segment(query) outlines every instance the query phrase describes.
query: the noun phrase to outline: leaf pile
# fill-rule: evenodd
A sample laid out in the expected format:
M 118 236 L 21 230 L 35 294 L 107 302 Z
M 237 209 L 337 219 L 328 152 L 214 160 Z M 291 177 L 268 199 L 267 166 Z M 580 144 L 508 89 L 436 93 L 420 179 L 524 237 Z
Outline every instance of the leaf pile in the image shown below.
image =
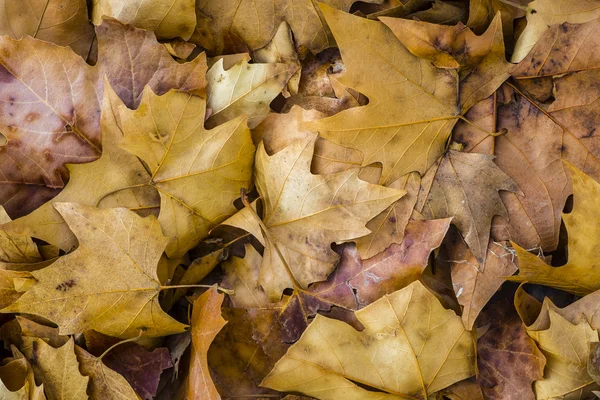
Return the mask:
M 6 1 L 0 12 L 0 399 L 40 400 L 88 399 L 365 399 L 593 399 L 600 394 L 600 182 L 600 0 L 452 0 L 276 0 L 120 0 Z

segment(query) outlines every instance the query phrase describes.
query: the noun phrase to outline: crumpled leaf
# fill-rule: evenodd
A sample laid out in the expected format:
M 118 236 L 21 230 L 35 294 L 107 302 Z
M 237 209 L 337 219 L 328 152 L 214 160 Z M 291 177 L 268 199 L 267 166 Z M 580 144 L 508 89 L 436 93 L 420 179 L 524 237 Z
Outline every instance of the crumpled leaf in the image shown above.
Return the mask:
M 215 2 L 210 0 L 197 0 L 196 7 L 199 35 L 195 35 L 192 39 L 203 47 L 214 53 L 219 54 L 235 52 L 240 44 L 246 45 L 249 49 L 254 50 L 264 47 L 274 35 L 282 21 L 286 21 L 292 29 L 297 46 L 306 48 L 315 54 L 335 45 L 331 33 L 322 19 L 322 15 L 316 3 L 311 0 L 287 0 L 274 2 L 270 0 L 231 0 Z M 348 12 L 355 0 L 324 0 L 324 3 Z M 366 0 L 365 3 L 380 3 L 382 0 Z
M 99 62 L 92 68 L 68 49 L 30 38 L 18 41 L 5 37 L 0 42 L 3 52 L 0 60 L 3 83 L 0 89 L 0 97 L 3 101 L 0 116 L 0 130 L 7 138 L 7 143 L 0 147 L 0 202 L 12 217 L 24 215 L 49 199 L 46 188 L 58 188 L 63 186 L 66 179 L 65 163 L 78 163 L 94 161 L 100 154 L 100 113 L 102 100 L 104 75 L 128 107 L 136 107 L 141 99 L 142 90 L 147 83 L 160 95 L 172 88 L 176 88 L 198 94 L 204 93 L 206 64 L 203 55 L 188 63 L 181 64 L 174 60 L 162 45 L 155 41 L 153 33 L 125 26 L 115 21 L 106 21 L 96 28 L 99 44 Z
M 93 0 L 92 21 L 97 25 L 101 25 L 103 16 L 112 17 L 126 24 L 142 29 L 153 31 L 159 39 L 168 39 L 180 37 L 187 41 L 192 35 L 196 25 L 195 0 L 165 0 L 157 1 L 135 0 Z
M 316 131 L 323 137 L 343 146 L 355 148 L 364 153 L 363 166 L 378 162 L 382 163 L 383 171 L 380 183 L 389 184 L 409 172 L 416 171 L 423 174 L 442 153 L 448 136 L 460 111 L 457 101 L 458 78 L 456 71 L 436 68 L 427 60 L 416 58 L 395 38 L 384 24 L 337 11 L 321 4 L 322 10 L 339 46 L 347 71 L 338 81 L 369 97 L 369 105 L 345 110 L 331 117 L 307 123 L 307 127 Z
M 478 373 L 478 380 L 487 399 L 494 400 L 534 400 L 535 396 L 532 387 L 533 380 L 543 380 L 546 359 L 534 342 L 527 334 L 525 327 L 515 310 L 512 303 L 502 299 L 487 309 L 482 316 L 484 322 L 490 321 L 489 329 L 477 340 Z
M 159 220 L 164 233 L 171 239 L 166 250 L 168 257 L 180 257 L 205 237 L 211 229 L 237 211 L 232 202 L 240 195 L 240 188 L 250 188 L 255 148 L 252 142 L 250 132 L 246 125 L 246 117 L 240 117 L 209 130 L 203 128 L 206 103 L 203 98 L 181 92 L 173 91 L 158 97 L 148 87 L 144 92 L 142 103 L 137 110 L 130 110 L 124 107 L 119 108 L 124 137 L 121 146 L 144 161 L 149 169 L 142 185 L 153 187 L 161 194 L 161 205 Z
M 216 287 L 212 287 L 198 298 L 194 303 L 191 322 L 192 328 L 191 332 L 192 338 L 192 346 L 190 370 L 190 379 L 188 380 L 187 399 L 210 400 L 220 400 L 221 398 L 211 379 L 208 364 L 207 356 L 210 345 L 219 332 L 227 322 L 221 315 L 221 306 L 224 299 L 224 295 L 218 293 Z
M 60 46 L 69 46 L 77 54 L 86 59 L 90 52 L 94 38 L 94 30 L 89 21 L 86 0 L 68 0 L 64 1 L 48 0 L 18 1 L 3 0 L 0 3 L 0 35 L 7 35 L 19 40 L 26 35 L 42 40 L 54 43 Z
M 154 216 L 143 218 L 124 208 L 102 210 L 74 203 L 56 203 L 55 207 L 61 214 L 80 242 L 78 249 L 62 257 L 49 267 L 31 273 L 38 282 L 16 302 L 1 312 L 26 313 L 42 316 L 58 324 L 61 334 L 81 333 L 90 328 L 111 336 L 122 338 L 136 337 L 142 329 L 148 337 L 168 335 L 183 332 L 186 327 L 162 311 L 158 301 L 158 295 L 162 287 L 156 275 L 156 265 L 167 243 Z
M 306 288 L 310 283 L 325 280 L 334 267 L 339 257 L 330 247 L 330 243 L 347 241 L 370 233 L 365 226 L 367 222 L 403 195 L 402 191 L 370 184 L 359 179 L 357 169 L 330 175 L 314 175 L 309 173 L 316 137 L 294 142 L 281 151 L 271 156 L 266 153 L 264 145 L 260 144 L 256 158 L 256 184 L 264 205 L 263 225 L 268 230 L 263 232 L 259 221 L 252 209 L 246 207 L 223 223 L 249 232 L 266 247 L 260 274 L 259 282 L 272 301 L 278 301 L 284 289 L 290 287 Z M 344 226 L 340 227 L 339 220 L 344 220 Z
M 5 359 L 5 364 L 0 367 L 0 397 L 4 400 L 46 400 L 43 385 L 37 386 L 35 382 L 34 374 L 30 364 L 25 357 L 15 346 L 11 346 L 12 357 Z
M 570 171 L 573 184 L 574 199 L 573 212 L 563 215 L 563 220 L 569 235 L 568 240 L 569 251 L 567 264 L 559 267 L 554 267 L 547 264 L 540 258 L 517 245 L 513 244 L 519 259 L 519 275 L 509 278 L 514 281 L 534 283 L 558 288 L 582 296 L 600 289 L 600 276 L 598 272 L 598 266 L 600 262 L 597 255 L 598 221 L 596 217 L 599 204 L 600 184 L 570 164 L 566 164 Z
M 489 239 L 492 217 L 496 215 L 506 216 L 506 210 L 499 196 L 501 190 L 519 193 L 520 191 L 517 185 L 493 163 L 492 157 L 483 154 L 465 153 L 451 150 L 431 168 L 423 178 L 417 202 L 416 209 L 428 218 L 436 218 L 453 217 L 453 224 L 460 230 L 465 241 L 479 262 L 485 262 Z
M 253 129 L 270 111 L 269 104 L 283 89 L 292 75 L 299 69 L 296 64 L 275 63 L 249 64 L 245 59 L 239 62 L 229 69 L 225 71 L 222 58 L 214 64 L 207 73 L 207 107 L 213 111 L 207 122 L 207 127 L 213 127 L 243 115 L 248 115 L 248 126 Z
M 600 2 L 597 0 L 582 0 L 574 3 L 567 0 L 536 0 L 528 4 L 527 15 L 527 26 L 516 41 L 514 51 L 512 57 L 512 62 L 516 63 L 524 59 L 531 49 L 539 42 L 549 26 L 564 23 L 564 22 L 581 24 L 595 19 L 600 16 Z
M 484 307 L 504 282 L 507 276 L 511 276 L 518 269 L 515 263 L 515 256 L 508 247 L 508 242 L 496 242 L 490 241 L 488 246 L 485 264 L 480 264 L 469 249 L 460 238 L 450 245 L 448 253 L 449 261 L 453 263 L 451 271 L 452 285 L 458 301 L 463 308 L 462 317 L 466 328 L 471 330 L 476 319 Z
M 90 378 L 81 374 L 79 368 L 80 367 L 74 351 L 75 344 L 72 338 L 66 342 L 61 348 L 55 349 L 41 339 L 34 339 L 31 343 L 31 347 L 21 349 L 30 362 L 35 373 L 36 378 L 43 383 L 45 392 L 49 400 L 84 400 L 89 398 L 86 392 Z
M 587 367 L 590 348 L 590 342 L 598 342 L 598 333 L 590 327 L 587 322 L 583 321 L 576 325 L 569 322 L 553 310 L 549 308 L 548 312 L 549 326 L 544 329 L 534 331 L 528 326 L 528 334 L 538 345 L 546 357 L 547 362 L 543 381 L 539 380 L 534 383 L 534 387 L 537 399 L 548 399 L 563 396 L 567 398 L 584 398 L 594 390 L 598 390 L 598 386 L 588 373 Z
M 293 345 L 261 384 L 282 391 L 292 391 L 323 399 L 355 398 L 366 399 L 395 399 L 399 397 L 419 397 L 423 398 L 475 373 L 475 352 L 473 339 L 454 312 L 443 308 L 432 294 L 418 281 L 405 288 L 386 296 L 356 313 L 365 328 L 361 333 L 346 324 L 319 315 L 314 319 L 298 342 Z M 380 390 L 384 393 L 365 390 L 352 382 L 358 382 Z

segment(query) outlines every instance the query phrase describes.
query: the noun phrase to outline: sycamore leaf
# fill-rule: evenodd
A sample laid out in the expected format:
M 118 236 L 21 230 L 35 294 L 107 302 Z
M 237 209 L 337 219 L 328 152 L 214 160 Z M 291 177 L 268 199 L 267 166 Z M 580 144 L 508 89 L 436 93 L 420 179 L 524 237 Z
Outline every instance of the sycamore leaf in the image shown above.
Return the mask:
M 74 350 L 78 361 L 80 365 L 79 370 L 83 376 L 89 377 L 89 382 L 87 391 L 91 399 L 104 400 L 135 400 L 140 399 L 125 378 L 105 365 L 100 358 L 95 357 L 79 346 L 75 346 Z
M 138 336 L 141 329 L 149 337 L 179 333 L 185 330 L 186 326 L 176 321 L 161 310 L 158 300 L 158 295 L 162 287 L 156 275 L 156 265 L 167 243 L 154 216 L 142 218 L 125 208 L 102 210 L 74 203 L 56 203 L 55 206 L 79 240 L 80 245 L 74 252 L 62 257 L 49 267 L 32 273 L 38 282 L 15 303 L 1 312 L 26 313 L 42 316 L 58 324 L 61 334 L 72 334 L 91 329 L 113 336 L 123 338 Z
M 43 385 L 38 386 L 35 382 L 34 374 L 30 364 L 25 357 L 15 346 L 11 346 L 12 357 L 6 359 L 4 365 L 0 367 L 0 397 L 4 400 L 46 400 Z
M 188 40 L 192 35 L 196 26 L 195 0 L 163 0 L 157 1 L 135 0 L 93 0 L 92 21 L 97 25 L 101 25 L 103 16 L 112 17 L 126 24 L 142 29 L 154 31 L 158 39 L 168 39 L 178 37 Z
M 251 184 L 252 167 L 255 150 L 245 117 L 240 117 L 209 130 L 203 127 L 206 103 L 203 98 L 176 91 L 172 91 L 162 96 L 157 96 L 148 88 L 144 91 L 142 103 L 138 109 L 130 110 L 124 107 L 120 107 L 120 117 L 124 135 L 122 147 L 145 162 L 151 172 L 144 177 L 145 185 L 155 188 L 160 193 L 161 205 L 159 220 L 164 233 L 171 239 L 166 251 L 170 257 L 179 257 L 208 235 L 209 230 L 236 212 L 233 202 L 239 196 L 241 188 L 249 188 Z
M 528 335 L 524 326 L 510 301 L 505 300 L 492 304 L 482 315 L 484 321 L 489 321 L 490 325 L 486 332 L 477 341 L 478 373 L 478 380 L 488 400 L 534 400 L 535 396 L 532 387 L 533 381 L 542 380 L 546 359 L 537 347 L 535 343 Z
M 592 329 L 587 322 L 583 321 L 576 325 L 572 324 L 550 308 L 548 311 L 549 325 L 546 329 L 533 330 L 528 326 L 528 333 L 535 341 L 546 357 L 547 363 L 543 380 L 536 381 L 534 385 L 537 399 L 547 399 L 565 396 L 572 398 L 585 398 L 591 391 L 600 388 L 588 373 L 587 367 L 590 348 L 590 342 L 598 342 L 598 332 Z
M 384 297 L 356 313 L 357 317 L 364 326 L 364 330 L 359 332 L 344 323 L 318 315 L 309 326 L 299 341 L 292 346 L 261 384 L 282 391 L 294 391 L 321 399 L 358 398 L 366 400 L 375 399 L 395 399 L 399 397 L 415 397 L 424 398 L 456 382 L 475 374 L 475 348 L 471 333 L 465 330 L 459 317 L 452 311 L 444 309 L 433 295 L 418 281 L 407 287 Z M 353 382 L 379 389 L 384 393 L 365 390 Z
M 0 268 L 4 269 L 4 263 L 35 263 L 43 260 L 36 245 L 29 236 L 23 234 L 13 233 L 0 229 Z M 10 218 L 2 206 L 0 206 L 0 226 L 8 223 L 12 220 Z
M 33 277 L 29 272 L 5 270 L 0 269 L 0 308 L 8 307 L 21 297 L 22 293 L 26 291 L 34 281 Z
M 600 289 L 600 273 L 598 269 L 600 265 L 596 249 L 598 245 L 599 226 L 597 216 L 597 210 L 599 206 L 600 184 L 570 164 L 566 164 L 570 170 L 573 183 L 574 201 L 573 212 L 563 215 L 563 220 L 568 232 L 568 261 L 564 266 L 554 267 L 547 264 L 540 258 L 517 245 L 513 244 L 519 259 L 519 275 L 510 278 L 510 280 L 521 282 L 527 282 L 554 287 L 583 296 L 596 290 Z
M 264 234 L 260 222 L 252 209 L 248 206 L 223 223 L 240 228 L 254 235 L 266 247 L 259 282 L 272 301 L 280 300 L 283 289 L 298 286 L 305 288 L 312 282 L 324 280 L 334 268 L 339 256 L 329 247 L 332 242 L 342 242 L 366 235 L 370 232 L 365 226 L 367 222 L 403 195 L 401 191 L 367 183 L 358 178 L 358 169 L 327 175 L 312 175 L 310 169 L 316 138 L 312 137 L 294 142 L 281 151 L 271 156 L 267 154 L 263 144 L 259 145 L 255 163 L 256 173 L 256 184 L 264 206 L 263 225 L 267 230 Z M 344 221 L 343 227 L 339 223 L 340 219 Z
M 509 242 L 501 243 L 490 241 L 487 250 L 486 260 L 484 264 L 480 264 L 466 245 L 460 238 L 456 238 L 449 248 L 448 252 L 449 262 L 453 263 L 451 271 L 452 285 L 458 301 L 463 308 L 462 317 L 466 328 L 471 329 L 480 312 L 504 282 L 506 277 L 512 275 L 518 269 L 515 263 L 514 255 L 507 246 Z
M 531 0 L 514 0 L 509 3 L 502 0 L 470 0 L 469 9 L 469 17 L 466 25 L 470 27 L 475 32 L 479 34 L 483 33 L 488 27 L 496 15 L 500 14 L 505 41 L 510 45 L 513 41 L 513 27 L 515 19 L 523 17 L 526 13 L 524 8 Z
M 193 261 L 191 263 L 177 282 L 178 285 L 191 285 L 200 283 L 221 261 L 226 258 L 227 254 L 222 248 Z M 176 289 L 174 296 L 174 302 L 186 294 L 186 288 Z
M 123 136 L 117 122 L 118 108 L 122 103 L 110 86 L 106 84 L 104 90 L 101 121 L 103 133 L 103 151 L 99 160 L 86 164 L 70 165 L 69 169 L 71 178 L 62 192 L 52 200 L 25 217 L 20 218 L 7 225 L 7 229 L 19 232 L 26 232 L 33 236 L 54 244 L 66 251 L 76 246 L 77 239 L 59 213 L 54 209 L 53 204 L 63 202 L 74 202 L 103 208 L 118 207 L 127 207 L 133 209 L 144 209 L 159 204 L 158 194 L 154 189 L 147 187 L 128 188 L 141 185 L 149 179 L 147 171 L 137 157 L 122 149 L 119 144 Z
M 31 363 L 36 376 L 43 385 L 49 400 L 84 400 L 89 398 L 86 392 L 90 378 L 81 374 L 79 364 L 74 351 L 74 341 L 71 339 L 65 343 L 61 348 L 55 349 L 41 339 L 35 339 L 31 342 L 31 346 L 23 349 L 22 350 Z
M 86 59 L 91 51 L 94 34 L 93 26 L 89 23 L 87 4 L 85 0 L 70 0 L 64 1 L 46 0 L 22 1 L 0 0 L 0 35 L 7 35 L 19 39 L 26 35 L 42 40 L 54 43 L 60 46 L 70 46 L 74 52 Z
M 142 90 L 148 83 L 158 95 L 175 88 L 202 95 L 206 84 L 204 75 L 206 70 L 205 57 L 201 56 L 188 63 L 180 64 L 171 57 L 164 47 L 156 41 L 153 33 L 122 25 L 116 21 L 106 21 L 96 28 L 99 45 L 99 58 L 97 66 L 91 67 L 68 49 L 26 37 L 19 41 L 4 36 L 1 41 L 0 73 L 3 83 L 0 88 L 2 111 L 0 115 L 0 130 L 7 138 L 6 144 L 0 147 L 0 201 L 12 217 L 27 214 L 49 198 L 44 187 L 56 188 L 63 187 L 66 175 L 65 163 L 91 162 L 100 155 L 100 115 L 103 92 L 104 76 L 128 107 L 136 107 L 141 99 Z M 36 187 L 40 190 L 32 191 L 31 187 Z
M 382 163 L 383 172 L 380 182 L 387 185 L 409 172 L 417 171 L 423 174 L 441 154 L 445 146 L 446 141 L 460 111 L 457 101 L 458 78 L 456 71 L 436 68 L 427 60 L 420 59 L 409 52 L 392 34 L 384 24 L 337 11 L 321 4 L 322 10 L 339 46 L 347 71 L 340 79 L 341 83 L 369 97 L 369 105 L 348 109 L 328 118 L 307 123 L 308 128 L 318 131 L 321 136 L 341 145 L 357 149 L 364 154 L 363 166 L 378 162 Z
M 482 154 L 471 154 L 449 150 L 442 159 L 423 176 L 416 209 L 428 218 L 436 218 L 453 217 L 453 223 L 461 232 L 467 244 L 479 262 L 485 262 L 489 239 L 492 217 L 496 215 L 506 216 L 506 210 L 498 194 L 501 190 L 519 193 L 520 191 L 517 185 L 493 163 L 492 157 Z
M 229 69 L 225 71 L 222 58 L 214 64 L 207 73 L 207 107 L 213 111 L 207 122 L 207 126 L 213 127 L 243 115 L 248 115 L 248 126 L 253 129 L 270 111 L 269 104 L 283 89 L 292 75 L 299 69 L 296 64 L 273 63 L 249 64 L 245 59 L 239 62 Z
M 388 187 L 396 189 L 405 190 L 406 194 L 400 199 L 366 224 L 367 228 L 371 230 L 371 233 L 355 240 L 358 249 L 362 259 L 368 259 L 382 252 L 394 243 L 402 243 L 405 229 L 408 223 L 417 200 L 417 196 L 420 186 L 420 176 L 416 173 L 412 173 L 406 175 L 391 183 Z
M 596 0 L 582 0 L 574 3 L 567 0 L 536 0 L 528 4 L 527 15 L 527 26 L 520 35 L 516 42 L 512 58 L 512 62 L 519 62 L 524 59 L 531 49 L 539 42 L 549 26 L 564 23 L 564 22 L 581 24 L 595 19 L 600 16 L 600 1 Z
M 331 33 L 324 22 L 316 2 L 309 0 L 286 0 L 274 2 L 270 0 L 225 0 L 217 2 L 209 0 L 197 0 L 196 5 L 200 34 L 191 39 L 215 54 L 232 53 L 241 42 L 252 50 L 264 47 L 275 34 L 281 22 L 286 21 L 292 29 L 297 46 L 306 48 L 315 54 L 335 45 Z M 355 0 L 324 0 L 324 3 L 348 12 Z M 366 0 L 367 3 L 380 3 L 380 0 Z
M 188 382 L 187 394 L 187 398 L 191 400 L 195 399 L 202 400 L 221 400 L 216 388 L 212 382 L 208 366 L 207 355 L 210 345 L 218 333 L 227 322 L 221 317 L 221 306 L 224 299 L 224 295 L 218 293 L 216 287 L 212 287 L 198 298 L 194 303 L 191 322 L 192 347 L 190 370 L 190 378 Z

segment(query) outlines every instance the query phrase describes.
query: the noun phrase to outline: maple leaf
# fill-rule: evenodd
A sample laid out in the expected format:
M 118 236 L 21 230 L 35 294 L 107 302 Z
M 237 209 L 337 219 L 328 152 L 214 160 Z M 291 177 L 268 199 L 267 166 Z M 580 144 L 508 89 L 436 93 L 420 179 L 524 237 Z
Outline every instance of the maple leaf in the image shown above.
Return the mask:
M 250 187 L 255 148 L 244 117 L 239 117 L 210 130 L 203 128 L 206 102 L 203 98 L 181 92 L 173 91 L 158 97 L 148 87 L 144 92 L 142 104 L 135 110 L 120 107 L 120 118 L 124 135 L 121 147 L 143 160 L 149 168 L 149 174 L 145 174 L 145 185 L 157 189 L 161 198 L 160 222 L 164 232 L 171 240 L 166 250 L 169 257 L 178 257 L 196 245 L 214 227 L 236 211 L 232 201 L 239 197 L 240 189 Z M 212 190 L 206 190 L 206 185 L 210 186 Z
M 360 333 L 347 324 L 318 315 L 309 326 L 299 341 L 292 346 L 263 381 L 262 385 L 283 391 L 294 391 L 322 399 L 336 399 L 341 395 L 364 399 L 382 399 L 382 393 L 367 391 L 353 382 L 358 382 L 390 394 L 383 398 L 408 397 L 426 397 L 453 383 L 467 378 L 475 373 L 475 353 L 473 339 L 453 311 L 445 310 L 431 293 L 418 281 L 385 297 L 355 313 L 365 329 Z
M 563 220 L 569 235 L 568 241 L 569 251 L 568 261 L 565 265 L 558 267 L 552 267 L 533 254 L 513 243 L 517 255 L 519 259 L 519 275 L 509 278 L 514 281 L 535 283 L 554 287 L 580 295 L 588 294 L 600 288 L 600 280 L 597 271 L 598 260 L 596 254 L 598 222 L 595 217 L 598 206 L 598 193 L 600 193 L 600 184 L 573 166 L 566 164 L 570 170 L 573 183 L 574 201 L 573 212 L 563 215 Z
M 441 154 L 445 146 L 447 138 L 459 112 L 457 101 L 458 78 L 455 71 L 435 68 L 428 60 L 420 59 L 412 54 L 395 38 L 384 24 L 350 15 L 322 5 L 322 10 L 339 46 L 347 71 L 340 79 L 341 83 L 369 97 L 369 105 L 343 111 L 331 117 L 305 124 L 308 128 L 318 131 L 321 136 L 341 145 L 358 149 L 364 154 L 363 166 L 378 162 L 382 163 L 383 171 L 380 183 L 389 184 L 409 172 L 416 171 L 423 174 Z
M 173 319 L 161 310 L 157 299 L 162 287 L 156 276 L 156 265 L 167 243 L 154 216 L 143 218 L 126 209 L 102 210 L 73 203 L 56 203 L 55 207 L 61 214 L 80 242 L 78 249 L 62 257 L 49 267 L 31 273 L 38 282 L 16 302 L 1 312 L 26 313 L 43 316 L 59 325 L 61 334 L 80 333 L 87 329 L 93 329 L 112 336 L 125 338 L 137 336 L 142 329 L 148 337 L 160 336 L 182 332 L 186 326 Z M 114 270 L 113 265 L 120 265 Z
M 0 202 L 13 217 L 24 215 L 48 199 L 48 191 L 44 187 L 55 188 L 63 187 L 66 174 L 65 163 L 78 163 L 94 161 L 100 154 L 100 114 L 102 99 L 104 74 L 128 107 L 134 107 L 139 104 L 142 88 L 148 83 L 159 95 L 174 87 L 202 95 L 205 85 L 205 57 L 199 57 L 190 63 L 180 64 L 173 60 L 163 46 L 156 42 L 152 33 L 124 26 L 115 21 L 105 21 L 98 27 L 99 57 L 98 65 L 91 67 L 68 49 L 27 37 L 17 41 L 4 36 L 0 42 L 3 52 L 0 58 L 0 74 L 4 83 L 1 88 L 2 110 L 0 117 L 0 130 L 5 134 L 7 141 L 0 149 Z M 21 208 L 22 200 L 30 203 L 28 208 Z M 131 46 L 135 46 L 135 59 L 131 57 Z M 30 187 L 38 187 L 41 192 L 31 191 Z M 125 75 L 121 71 L 132 71 Z
M 512 62 L 518 62 L 522 60 L 536 44 L 542 41 L 542 38 L 549 26 L 565 22 L 574 23 L 584 23 L 595 19 L 600 16 L 600 2 L 596 0 L 585 0 L 574 3 L 563 0 L 537 0 L 528 4 L 527 15 L 527 25 L 516 41 L 512 58 Z
M 198 299 L 194 301 L 194 306 L 191 323 L 192 327 L 191 333 L 192 337 L 192 352 L 190 368 L 190 378 L 188 382 L 187 395 L 188 399 L 195 399 L 220 400 L 220 397 L 210 377 L 210 373 L 208 368 L 207 355 L 209 347 L 214 338 L 227 322 L 221 317 L 221 306 L 224 299 L 224 294 L 218 294 L 215 286 L 201 295 Z
M 85 0 L 70 0 L 59 2 L 51 0 L 43 0 L 35 2 L 13 2 L 9 0 L 3 0 L 0 5 L 0 35 L 7 35 L 17 39 L 27 36 L 54 43 L 60 46 L 70 46 L 74 52 L 86 59 L 91 51 L 94 34 L 93 26 L 89 22 L 87 5 Z
M 178 37 L 188 40 L 192 35 L 196 26 L 195 0 L 164 0 L 148 2 L 144 0 L 93 0 L 92 18 L 93 24 L 100 25 L 104 16 L 112 17 L 126 24 L 142 29 L 154 31 L 158 39 L 168 39 Z
M 486 257 L 492 219 L 494 215 L 506 216 L 506 210 L 498 194 L 501 190 L 519 193 L 520 191 L 517 185 L 493 163 L 492 158 L 483 154 L 466 153 L 450 150 L 442 159 L 423 176 L 416 209 L 428 218 L 436 218 L 453 217 L 453 223 L 461 232 L 466 242 L 479 262 L 484 262 Z
M 311 283 L 325 279 L 333 269 L 339 257 L 330 247 L 330 243 L 347 241 L 370 233 L 365 223 L 402 196 L 403 192 L 367 183 L 357 177 L 358 169 L 329 175 L 314 175 L 309 173 L 316 137 L 294 142 L 276 154 L 269 156 L 261 143 L 256 156 L 256 184 L 265 208 L 262 223 L 250 207 L 246 207 L 223 223 L 249 232 L 265 246 L 265 252 L 259 282 L 271 300 L 278 301 L 284 288 L 299 286 L 305 288 Z M 344 220 L 344 227 L 339 227 L 339 220 Z
M 294 34 L 297 47 L 303 46 L 312 52 L 317 53 L 335 44 L 327 25 L 322 20 L 322 16 L 315 2 L 308 0 L 293 1 L 287 0 L 283 1 L 261 0 L 256 1 L 242 0 L 229 0 L 216 3 L 209 0 L 197 0 L 196 9 L 200 31 L 192 40 L 214 53 L 221 54 L 231 52 L 242 43 L 252 50 L 263 48 L 274 35 L 282 21 L 286 21 L 290 26 Z M 325 3 L 348 12 L 355 0 L 324 0 Z M 380 0 L 367 0 L 366 3 L 380 3 Z
M 79 364 L 74 351 L 75 345 L 73 339 L 69 339 L 65 344 L 58 349 L 55 349 L 41 339 L 36 339 L 31 342 L 31 347 L 22 350 L 31 363 L 36 376 L 44 384 L 44 389 L 50 400 L 77 400 L 88 399 L 86 392 L 90 378 L 81 374 L 79 368 Z

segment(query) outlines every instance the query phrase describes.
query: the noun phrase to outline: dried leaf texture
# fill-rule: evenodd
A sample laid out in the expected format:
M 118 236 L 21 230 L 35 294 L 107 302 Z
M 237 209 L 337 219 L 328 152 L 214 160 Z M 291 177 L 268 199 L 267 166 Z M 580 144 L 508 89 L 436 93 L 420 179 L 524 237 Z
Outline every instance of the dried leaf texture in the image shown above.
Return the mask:
M 344 323 L 318 315 L 297 343 L 292 346 L 263 382 L 265 386 L 285 391 L 292 390 L 321 399 L 337 399 L 341 396 L 350 399 L 396 399 L 400 397 L 423 398 L 475 373 L 475 356 L 473 339 L 453 311 L 445 310 L 431 293 L 421 284 L 417 282 L 404 289 L 387 296 L 356 313 L 365 329 L 360 333 Z M 365 390 L 352 382 L 358 382 L 380 390 L 384 393 Z
M 416 171 L 423 174 L 443 152 L 446 141 L 459 112 L 457 101 L 458 79 L 455 71 L 435 68 L 428 60 L 420 59 L 412 54 L 404 47 L 384 24 L 350 15 L 322 5 L 322 10 L 339 46 L 347 71 L 339 80 L 343 84 L 369 97 L 369 105 L 343 111 L 331 117 L 305 124 L 311 129 L 318 131 L 321 136 L 343 146 L 355 148 L 363 153 L 362 166 L 378 162 L 384 167 L 380 183 L 389 184 L 409 172 Z
M 151 172 L 145 183 L 159 191 L 161 198 L 159 221 L 165 233 L 171 240 L 167 248 L 167 254 L 172 257 L 181 256 L 205 237 L 211 229 L 236 211 L 233 202 L 240 195 L 240 189 L 250 187 L 255 148 L 244 117 L 239 117 L 209 130 L 203 129 L 206 102 L 203 98 L 176 91 L 172 91 L 162 96 L 157 96 L 148 87 L 144 92 L 142 104 L 134 111 L 120 107 L 120 115 L 124 136 L 121 146 L 145 162 Z
M 310 283 L 325 280 L 340 257 L 329 247 L 332 242 L 342 242 L 366 235 L 370 232 L 365 226 L 367 222 L 403 195 L 403 191 L 370 184 L 359 179 L 357 169 L 330 175 L 313 175 L 310 171 L 316 137 L 294 142 L 281 151 L 271 156 L 266 153 L 263 144 L 259 145 L 255 167 L 256 185 L 264 205 L 263 223 L 268 232 L 263 232 L 258 220 L 250 208 L 245 208 L 223 223 L 240 228 L 252 234 L 266 247 L 259 281 L 272 301 L 278 301 L 284 288 L 299 286 L 305 289 Z M 339 221 L 345 221 L 341 228 Z
M 141 218 L 131 211 L 122 208 L 101 210 L 73 203 L 56 203 L 56 208 L 80 241 L 78 249 L 68 255 L 62 257 L 49 267 L 32 273 L 38 282 L 15 303 L 1 312 L 26 313 L 39 315 L 59 324 L 61 334 L 81 333 L 90 328 L 112 336 L 124 338 L 138 336 L 141 329 L 148 336 L 161 336 L 182 332 L 186 327 L 163 312 L 160 307 L 158 297 L 161 286 L 156 275 L 156 265 L 167 243 L 154 217 Z

